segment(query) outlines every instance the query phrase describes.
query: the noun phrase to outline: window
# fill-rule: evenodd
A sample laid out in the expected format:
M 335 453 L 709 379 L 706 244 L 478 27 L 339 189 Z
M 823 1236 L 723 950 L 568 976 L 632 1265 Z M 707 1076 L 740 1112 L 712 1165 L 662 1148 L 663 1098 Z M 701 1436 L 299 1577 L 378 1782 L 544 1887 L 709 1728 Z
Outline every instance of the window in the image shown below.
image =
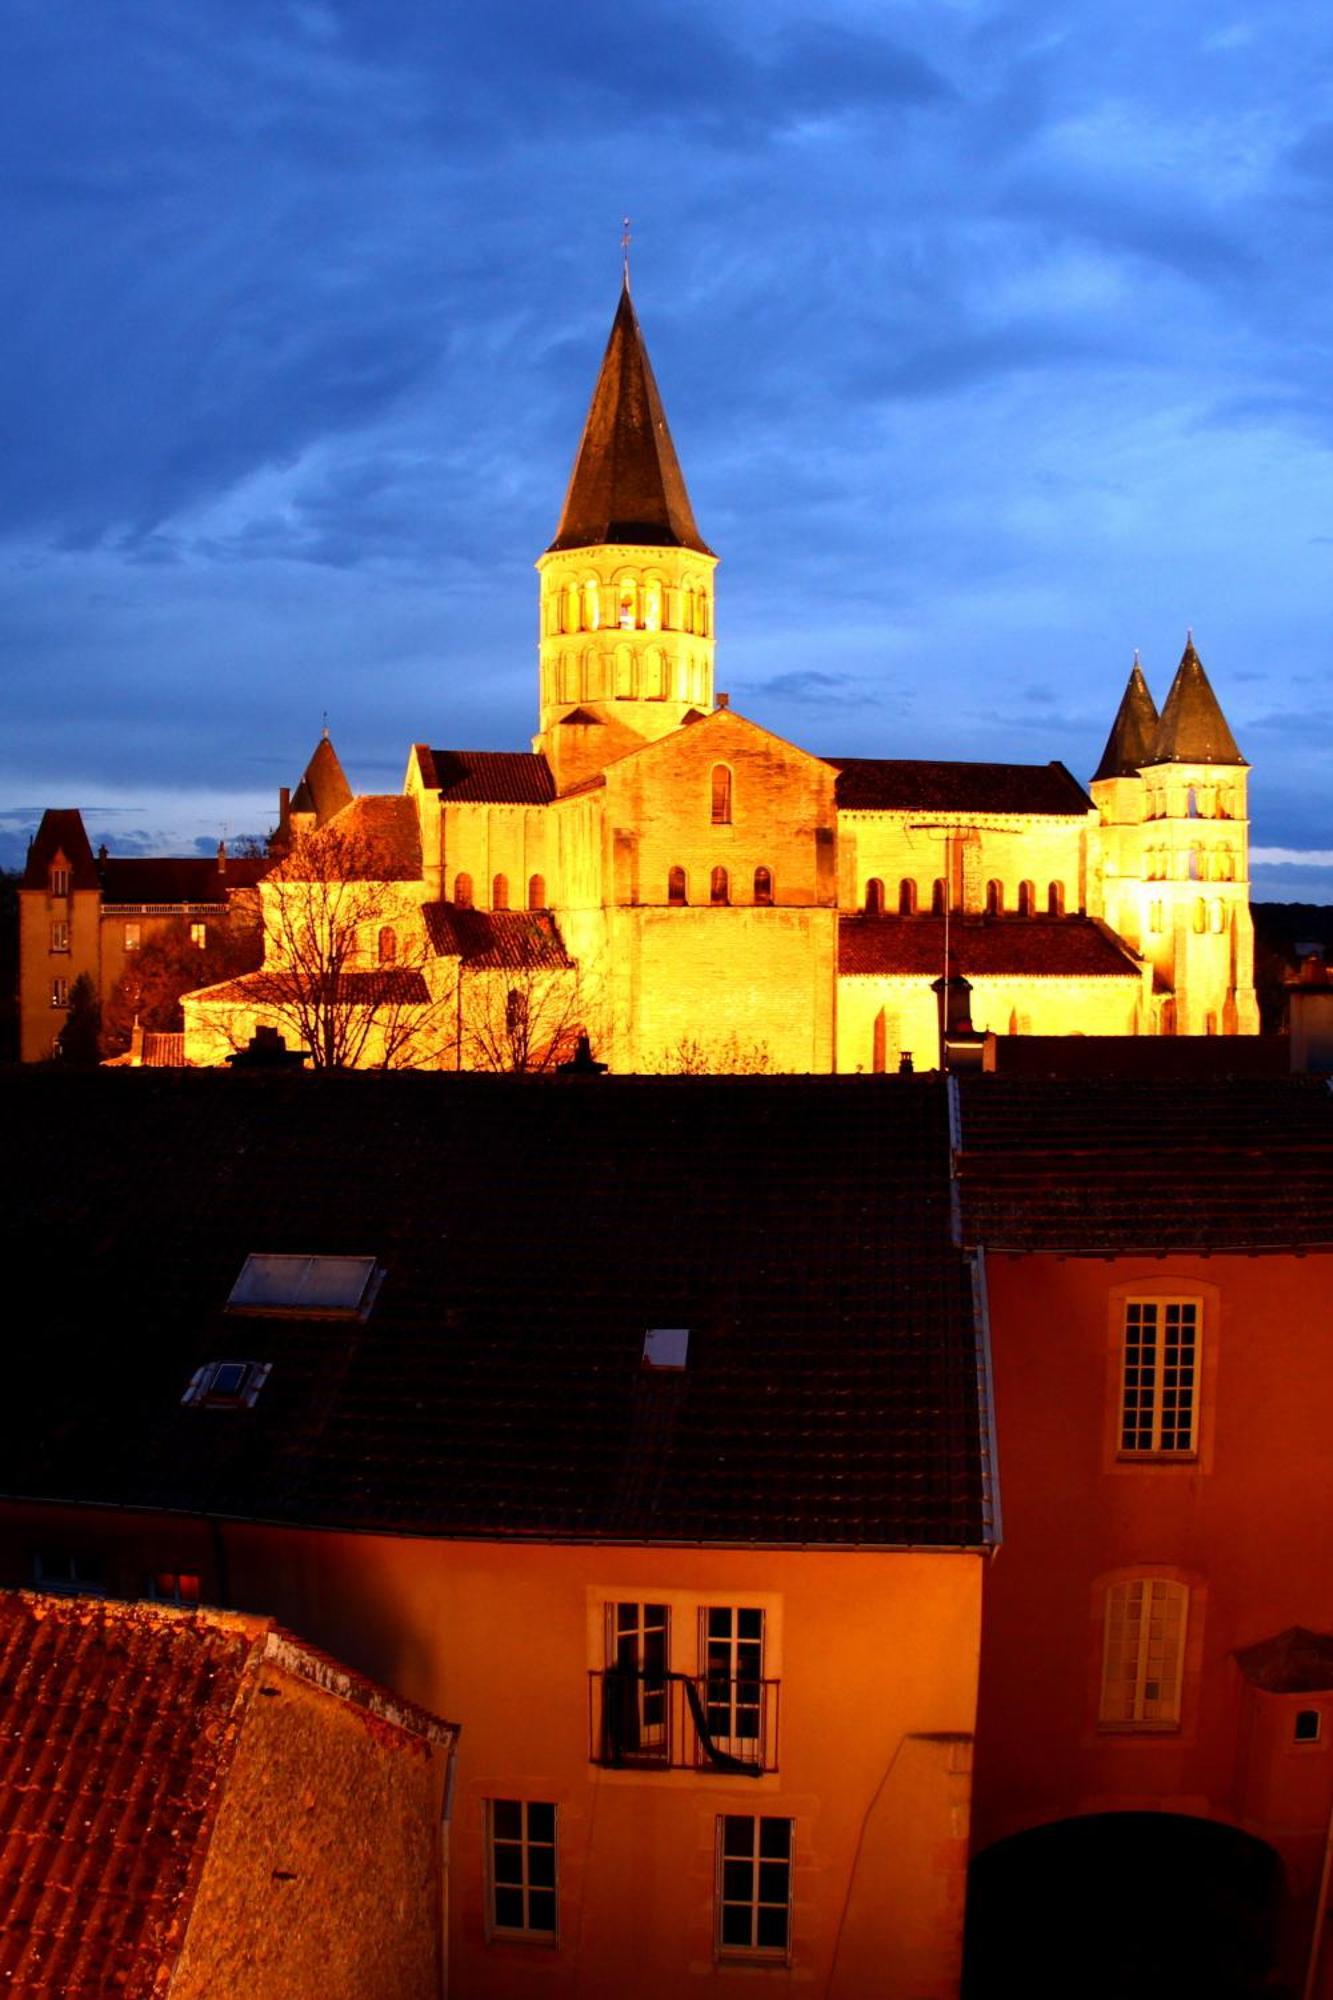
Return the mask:
M 379 965 L 392 965 L 397 959 L 397 940 L 396 933 L 392 926 L 384 926 L 379 929 L 377 944 L 377 957 Z
M 197 1606 L 201 1600 L 200 1578 L 196 1573 L 154 1572 L 149 1581 L 149 1596 L 156 1602 L 185 1606 Z
M 302 1255 L 253 1253 L 248 1256 L 228 1298 L 227 1311 L 269 1315 L 288 1313 L 303 1317 L 365 1317 L 369 1312 L 383 1275 L 372 1256 Z
M 50 949 L 51 953 L 67 954 L 69 950 L 69 927 L 66 921 L 53 922 L 50 928 Z
M 127 922 L 124 927 L 124 948 L 126 952 L 137 951 L 141 944 L 141 925 L 137 922 Z
M 900 915 L 915 915 L 917 910 L 917 893 L 915 880 L 903 877 L 899 884 L 898 897 L 898 910 Z
M 716 1751 L 751 1762 L 760 1760 L 763 1731 L 763 1611 L 756 1608 L 709 1606 L 700 1612 L 700 1653 L 704 1682 L 704 1699 L 709 1735 Z
M 556 1806 L 552 1803 L 499 1799 L 487 1801 L 488 1900 L 489 1927 L 493 1935 L 554 1941 L 556 1930 Z
M 70 870 L 67 864 L 57 862 L 50 868 L 49 883 L 49 893 L 54 898 L 67 898 L 70 893 Z
M 674 867 L 669 870 L 668 885 L 668 902 L 673 905 L 684 906 L 687 900 L 685 870 L 680 867 Z
M 726 904 L 729 900 L 729 884 L 727 870 L 719 865 L 711 871 L 710 884 L 710 900 L 714 905 Z
M 600 593 L 596 580 L 586 580 L 583 586 L 583 624 L 588 631 L 598 631 L 600 624 Z
M 1048 884 L 1047 903 L 1047 915 L 1060 918 L 1064 913 L 1064 891 L 1063 884 L 1057 881 L 1053 881 Z
M 1317 1709 L 1302 1709 L 1296 1713 L 1293 1729 L 1293 1739 L 1296 1743 L 1311 1744 L 1319 1742 L 1321 1734 L 1321 1712 Z
M 66 1595 L 106 1595 L 102 1558 L 93 1555 L 51 1551 L 39 1551 L 33 1557 L 34 1588 L 48 1593 Z
M 1164 924 L 1164 903 L 1158 899 L 1151 902 L 1149 906 L 1149 929 L 1151 933 L 1158 934 L 1162 932 Z
M 865 914 L 877 916 L 883 914 L 884 906 L 884 886 L 882 880 L 875 878 L 867 880 L 864 902 Z
M 493 879 L 492 890 L 492 909 L 496 911 L 507 911 L 509 906 L 509 894 L 507 877 L 503 874 L 496 874 Z
M 1194 1455 L 1196 1443 L 1200 1305 L 1197 1300 L 1128 1300 L 1125 1307 L 1120 1440 L 1121 1453 Z
M 52 979 L 51 988 L 51 1007 L 64 1010 L 69 1004 L 69 990 L 68 981 L 62 977 L 57 977 Z
M 471 875 L 463 871 L 455 876 L 454 891 L 454 902 L 458 907 L 471 908 L 473 901 L 473 887 Z
M 546 908 L 546 886 L 543 876 L 536 874 L 530 878 L 528 886 L 528 906 L 530 910 L 538 910 Z
M 1100 1719 L 1103 1726 L 1169 1729 L 1179 1725 L 1181 1680 L 1189 1593 L 1186 1585 L 1163 1578 L 1137 1578 L 1115 1584 L 1107 1591 Z
M 645 1333 L 642 1358 L 644 1367 L 669 1370 L 682 1370 L 687 1365 L 690 1330 L 685 1327 L 660 1327 L 648 1329 Z
M 184 1406 L 230 1409 L 249 1408 L 253 1406 L 271 1370 L 271 1364 L 228 1359 L 203 1364 L 195 1371 L 181 1399 Z
M 189 930 L 190 942 L 192 947 L 202 950 L 207 948 L 207 926 L 205 922 L 199 921 L 190 923 Z
M 992 879 L 987 882 L 986 891 L 986 911 L 988 915 L 995 916 L 1002 914 L 1004 910 L 1004 893 L 1002 883 L 997 879 Z
M 638 595 L 635 581 L 626 578 L 618 585 L 617 604 L 617 621 L 620 629 L 631 630 L 636 627 Z
M 650 577 L 645 581 L 643 596 L 643 622 L 646 629 L 654 631 L 659 630 L 662 622 L 662 586 L 659 579 Z
M 1036 894 L 1034 882 L 1026 879 L 1019 884 L 1018 901 L 1019 914 L 1026 917 L 1031 917 L 1035 911 Z
M 732 823 L 732 773 L 726 765 L 717 765 L 713 767 L 711 783 L 711 824 L 728 824 Z
M 619 1602 L 607 1605 L 606 1674 L 603 1697 L 603 1761 L 615 1766 L 626 1761 L 663 1762 L 669 1758 L 669 1608 L 663 1604 Z
M 755 904 L 761 906 L 771 906 L 773 902 L 773 879 L 771 870 L 762 866 L 755 869 L 753 885 L 753 899 Z
M 947 910 L 946 883 L 942 878 L 936 878 L 932 883 L 931 906 L 931 913 L 935 916 L 944 916 Z
M 727 1814 L 718 1818 L 716 1943 L 719 1954 L 741 1953 L 785 1958 L 789 1952 L 790 1936 L 793 1822 L 787 1818 Z

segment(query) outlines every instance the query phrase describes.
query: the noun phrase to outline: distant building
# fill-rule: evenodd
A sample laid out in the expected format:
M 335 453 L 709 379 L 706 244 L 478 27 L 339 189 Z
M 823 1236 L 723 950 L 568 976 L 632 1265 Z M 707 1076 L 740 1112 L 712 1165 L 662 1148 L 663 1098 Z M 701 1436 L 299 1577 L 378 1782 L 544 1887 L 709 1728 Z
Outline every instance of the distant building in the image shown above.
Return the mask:
M 528 751 L 411 748 L 400 804 L 413 818 L 396 832 L 382 900 L 366 899 L 340 990 L 347 1010 L 416 1009 L 421 1036 L 358 1036 L 359 1062 L 497 1067 L 473 1018 L 531 1006 L 529 958 L 516 917 L 535 913 L 556 933 L 543 967 L 562 1029 L 585 1027 L 612 1070 L 893 1071 L 905 1051 L 926 1067 L 939 1052 L 934 984 L 950 961 L 972 984 L 974 1026 L 1001 1034 L 1227 1035 L 1257 1033 L 1249 891 L 1247 768 L 1192 644 L 1187 645 L 1160 716 L 1136 662 L 1089 794 L 1059 762 L 1029 765 L 814 756 L 740 716 L 715 689 L 714 554 L 700 536 L 628 289 L 620 300 L 554 539 L 539 561 L 538 730 Z M 220 1063 L 262 1023 L 303 1033 L 291 999 L 292 941 L 340 843 L 353 845 L 368 879 L 375 864 L 356 817 L 375 801 L 355 801 L 327 743 L 318 775 L 290 801 L 291 833 L 324 831 L 266 884 L 266 968 L 187 1002 L 187 1047 L 194 1062 Z M 414 989 L 371 979 L 387 963 L 415 971 Z
M 221 1993 L 274 2000 L 434 2000 L 444 1989 L 443 1936 L 446 1866 L 440 1821 L 456 1734 L 450 1726 L 396 1699 L 259 1617 L 6 1591 L 0 1597 L 0 1986 L 29 2000 L 116 1993 L 133 2000 L 216 2000 Z

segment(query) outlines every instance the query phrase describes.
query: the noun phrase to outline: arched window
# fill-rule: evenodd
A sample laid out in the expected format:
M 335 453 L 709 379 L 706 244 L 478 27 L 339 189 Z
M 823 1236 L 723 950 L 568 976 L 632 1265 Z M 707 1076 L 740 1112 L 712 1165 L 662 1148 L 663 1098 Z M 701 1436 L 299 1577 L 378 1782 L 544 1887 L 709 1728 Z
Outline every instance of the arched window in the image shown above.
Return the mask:
M 870 878 L 866 884 L 864 907 L 866 915 L 882 916 L 884 909 L 884 884 L 879 878 Z
M 1133 1578 L 1111 1585 L 1106 1594 L 1102 1684 L 1099 1721 L 1106 1727 L 1177 1728 L 1179 1721 L 1189 1594 L 1187 1585 L 1163 1577 Z
M 600 626 L 600 599 L 599 586 L 595 580 L 586 580 L 583 587 L 583 623 L 586 630 L 597 631 Z
M 633 678 L 633 655 L 628 645 L 617 645 L 615 656 L 615 693 L 617 698 L 632 698 L 634 693 Z
M 574 633 L 580 629 L 580 607 L 578 584 L 570 583 L 566 588 L 564 594 L 564 629 L 566 633 Z
M 1149 909 L 1149 931 L 1154 934 L 1159 934 L 1163 931 L 1164 917 L 1164 906 L 1162 901 L 1158 899 L 1151 902 Z
M 710 880 L 710 899 L 713 904 L 726 904 L 729 900 L 729 887 L 728 874 L 725 867 L 717 866 L 712 869 Z
M 1221 934 L 1225 928 L 1224 907 L 1221 899 L 1213 899 L 1209 906 L 1209 920 L 1210 930 L 1215 934 Z
M 947 907 L 946 894 L 946 884 L 943 878 L 937 878 L 932 882 L 931 903 L 931 913 L 935 916 L 942 916 L 946 914 Z
M 708 637 L 710 625 L 709 602 L 705 588 L 701 587 L 696 600 L 696 627 L 698 635 L 704 637 Z
M 1205 899 L 1201 897 L 1195 900 L 1193 912 L 1193 929 L 1196 934 L 1205 934 L 1207 927 L 1207 907 Z
M 561 700 L 568 702 L 575 702 L 580 698 L 579 667 L 577 656 L 571 652 L 565 652 L 561 657 Z
M 1019 914 L 1029 918 L 1035 914 L 1036 893 L 1034 883 L 1029 880 L 1024 880 L 1019 884 L 1018 903 Z
M 1190 818 L 1196 818 L 1200 816 L 1198 787 L 1191 785 L 1186 790 L 1186 816 Z
M 473 903 L 473 886 L 471 874 L 460 872 L 455 876 L 454 891 L 454 903 L 460 907 L 471 908 Z
M 509 897 L 507 877 L 503 874 L 496 874 L 493 879 L 491 905 L 493 910 L 504 911 L 509 908 Z
M 773 902 L 773 881 L 772 872 L 766 867 L 760 866 L 754 871 L 753 898 L 755 905 L 770 906 Z
M 683 867 L 675 866 L 670 869 L 668 880 L 668 902 L 673 905 L 683 906 L 687 901 L 686 874 Z
M 911 878 L 904 878 L 900 880 L 898 891 L 898 910 L 900 915 L 909 916 L 917 913 L 917 890 L 915 880 Z
M 665 662 L 660 648 L 654 647 L 646 653 L 644 665 L 644 696 L 649 699 L 663 699 L 667 692 Z
M 997 879 L 992 879 L 987 882 L 986 891 L 986 914 L 993 916 L 997 916 L 1003 913 L 1004 905 L 1003 884 Z
M 713 767 L 711 785 L 711 824 L 730 824 L 732 820 L 732 775 L 729 767 L 720 764 Z
M 390 926 L 380 927 L 378 935 L 378 961 L 380 965 L 389 965 L 395 963 L 397 956 L 397 939 L 395 930 Z
M 1048 884 L 1047 901 L 1047 914 L 1056 917 L 1063 916 L 1065 908 L 1063 883 L 1057 881 L 1053 881 Z
M 643 623 L 646 629 L 655 631 L 660 629 L 662 621 L 662 586 L 659 578 L 651 577 L 645 581 L 643 592 Z
M 540 874 L 535 874 L 530 878 L 528 886 L 528 906 L 530 910 L 538 910 L 546 908 L 546 889 L 544 879 Z
M 633 630 L 637 624 L 638 598 L 637 586 L 633 579 L 622 579 L 617 588 L 617 623 L 622 630 Z
M 1206 879 L 1206 871 L 1202 847 L 1199 843 L 1193 843 L 1189 849 L 1188 870 L 1188 879 L 1192 881 L 1200 881 Z
M 693 584 L 687 584 L 681 594 L 681 622 L 682 630 L 692 634 L 695 630 L 695 598 Z

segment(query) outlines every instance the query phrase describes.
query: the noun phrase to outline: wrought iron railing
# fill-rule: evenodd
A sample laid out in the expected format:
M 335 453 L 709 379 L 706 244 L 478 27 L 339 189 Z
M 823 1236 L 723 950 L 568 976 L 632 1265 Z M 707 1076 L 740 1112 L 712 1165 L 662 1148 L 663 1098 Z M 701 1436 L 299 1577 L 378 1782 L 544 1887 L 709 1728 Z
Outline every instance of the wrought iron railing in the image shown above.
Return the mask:
M 671 1671 L 640 1671 L 616 1666 L 589 1672 L 589 1755 L 592 1762 L 611 1768 L 673 1768 L 755 1777 L 777 1770 L 780 1684 L 776 1679 L 729 1679 L 715 1675 L 693 1676 Z

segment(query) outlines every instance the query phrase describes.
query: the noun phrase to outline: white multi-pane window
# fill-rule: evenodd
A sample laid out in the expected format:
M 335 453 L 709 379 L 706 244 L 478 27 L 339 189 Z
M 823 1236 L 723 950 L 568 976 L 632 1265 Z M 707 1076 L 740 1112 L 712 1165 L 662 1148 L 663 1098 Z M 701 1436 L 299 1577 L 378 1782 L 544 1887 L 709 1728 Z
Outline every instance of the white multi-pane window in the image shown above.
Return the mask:
M 790 1948 L 792 1890 L 793 1822 L 785 1817 L 728 1814 L 719 1817 L 717 1824 L 716 1942 L 719 1953 L 787 1958 Z
M 50 949 L 51 953 L 67 954 L 70 948 L 69 939 L 69 924 L 64 921 L 56 921 L 51 924 L 50 933 Z
M 1191 1299 L 1128 1300 L 1125 1306 L 1120 1437 L 1119 1449 L 1124 1453 L 1191 1455 L 1196 1451 L 1200 1317 L 1199 1301 Z
M 1189 1593 L 1187 1585 L 1164 1578 L 1136 1578 L 1113 1584 L 1107 1592 L 1100 1718 L 1102 1725 L 1165 1729 L 1179 1726 L 1182 1676 Z
M 497 1799 L 487 1802 L 488 1895 L 489 1926 L 493 1935 L 553 1942 L 556 1934 L 557 1910 L 556 1843 L 556 1807 L 553 1803 L 519 1800 Z
M 762 1754 L 763 1724 L 763 1669 L 764 1613 L 759 1607 L 707 1606 L 700 1612 L 700 1653 L 704 1684 L 704 1703 L 709 1734 L 715 1749 L 732 1756 L 757 1760 Z
M 610 1671 L 604 1685 L 605 1723 L 612 1749 L 621 1757 L 627 1756 L 653 1760 L 667 1756 L 669 1745 L 669 1608 L 664 1604 L 621 1601 L 607 1606 L 607 1661 Z

